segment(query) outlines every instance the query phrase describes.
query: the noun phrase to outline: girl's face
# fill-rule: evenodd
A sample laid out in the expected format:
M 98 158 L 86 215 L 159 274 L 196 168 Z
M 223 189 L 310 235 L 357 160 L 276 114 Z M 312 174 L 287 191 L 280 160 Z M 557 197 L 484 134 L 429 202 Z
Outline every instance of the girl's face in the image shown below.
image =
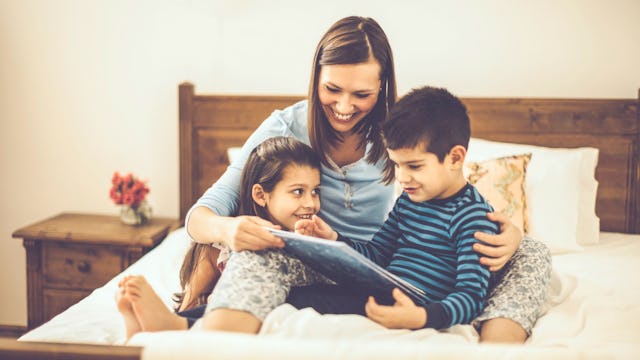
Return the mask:
M 380 77 L 381 67 L 377 61 L 373 60 L 365 63 L 353 64 L 325 65 L 321 66 L 318 84 L 318 95 L 326 117 L 334 130 L 341 133 L 347 133 L 373 109 L 377 101 L 381 83 Z
M 319 169 L 304 165 L 291 164 L 284 169 L 282 180 L 278 182 L 272 191 L 268 193 L 264 192 L 264 202 L 257 201 L 260 206 L 264 204 L 270 216 L 269 220 L 289 230 L 294 229 L 295 222 L 301 219 L 308 219 L 319 211 L 320 207 L 320 173 Z

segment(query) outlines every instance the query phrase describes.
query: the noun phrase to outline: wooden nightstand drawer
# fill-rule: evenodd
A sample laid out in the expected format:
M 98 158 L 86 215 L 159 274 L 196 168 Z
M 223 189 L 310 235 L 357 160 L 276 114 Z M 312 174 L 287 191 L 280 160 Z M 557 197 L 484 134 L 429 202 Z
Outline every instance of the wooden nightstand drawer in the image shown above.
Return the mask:
M 70 245 L 62 243 L 51 243 L 43 246 L 43 278 L 45 286 L 84 289 L 91 290 L 104 284 L 123 269 L 123 252 L 112 249 L 108 247 L 77 245 Z
M 91 290 L 69 290 L 47 289 L 43 289 L 43 310 L 45 319 L 50 319 L 65 310 L 71 305 L 76 303 L 91 293 Z
M 17 230 L 13 233 L 14 237 L 22 238 L 27 256 L 28 329 L 31 329 L 43 323 L 90 293 L 94 289 L 103 285 L 154 247 L 173 229 L 181 224 L 174 219 L 164 218 L 155 218 L 143 226 L 131 226 L 122 224 L 117 216 L 64 213 Z

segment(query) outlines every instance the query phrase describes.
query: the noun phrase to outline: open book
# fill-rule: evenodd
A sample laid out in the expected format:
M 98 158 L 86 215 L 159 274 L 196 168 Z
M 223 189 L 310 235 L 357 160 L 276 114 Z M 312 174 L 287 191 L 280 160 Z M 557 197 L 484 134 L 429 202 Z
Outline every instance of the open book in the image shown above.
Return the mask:
M 378 291 L 382 291 L 390 293 L 393 288 L 397 287 L 410 297 L 414 302 L 421 303 L 425 295 L 424 291 L 384 269 L 362 255 L 345 243 L 297 234 L 292 232 L 267 228 L 270 232 L 284 240 L 285 244 L 284 250 L 293 256 L 299 259 L 312 268 L 339 284 L 349 284 Z

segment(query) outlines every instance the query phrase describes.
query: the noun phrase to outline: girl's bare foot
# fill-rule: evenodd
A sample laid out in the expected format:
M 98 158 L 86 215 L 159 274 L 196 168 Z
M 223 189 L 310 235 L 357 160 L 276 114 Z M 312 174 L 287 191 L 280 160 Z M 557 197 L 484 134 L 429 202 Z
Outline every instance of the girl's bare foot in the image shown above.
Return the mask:
M 127 342 L 133 335 L 143 330 L 142 329 L 134 312 L 131 303 L 125 295 L 124 287 L 123 289 L 122 285 L 125 280 L 123 280 L 119 285 L 119 287 L 115 295 L 116 304 L 119 311 L 123 317 L 125 323 L 126 331 L 126 338 Z
M 169 330 L 188 330 L 188 324 L 186 318 L 181 317 L 170 310 L 155 292 L 143 276 L 133 276 L 124 283 L 125 295 L 130 302 L 134 313 L 143 332 L 149 332 Z

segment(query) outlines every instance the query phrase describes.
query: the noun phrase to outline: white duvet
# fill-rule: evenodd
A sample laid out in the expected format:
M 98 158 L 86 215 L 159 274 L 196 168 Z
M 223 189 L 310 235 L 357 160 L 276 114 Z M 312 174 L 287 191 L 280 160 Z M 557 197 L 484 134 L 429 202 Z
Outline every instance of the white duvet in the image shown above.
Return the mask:
M 283 304 L 268 316 L 259 336 L 199 331 L 197 323 L 193 330 L 136 334 L 128 344 L 144 346 L 143 359 L 258 359 L 267 358 L 290 359 L 380 359 L 401 358 L 474 359 L 478 358 L 635 359 L 640 357 L 640 235 L 601 233 L 600 244 L 587 246 L 583 252 L 554 256 L 554 276 L 548 312 L 538 320 L 527 343 L 521 346 L 477 344 L 478 335 L 471 326 L 455 326 L 442 333 L 429 329 L 416 331 L 388 330 L 364 317 L 353 315 L 321 315 L 310 309 L 298 310 Z M 110 282 L 44 325 L 24 335 L 20 340 L 121 344 L 124 338 L 124 325 L 113 301 L 117 282 L 123 274 L 144 274 L 169 307 L 172 293 L 178 289 L 178 270 L 188 243 L 183 228 L 169 235 L 163 243 Z

